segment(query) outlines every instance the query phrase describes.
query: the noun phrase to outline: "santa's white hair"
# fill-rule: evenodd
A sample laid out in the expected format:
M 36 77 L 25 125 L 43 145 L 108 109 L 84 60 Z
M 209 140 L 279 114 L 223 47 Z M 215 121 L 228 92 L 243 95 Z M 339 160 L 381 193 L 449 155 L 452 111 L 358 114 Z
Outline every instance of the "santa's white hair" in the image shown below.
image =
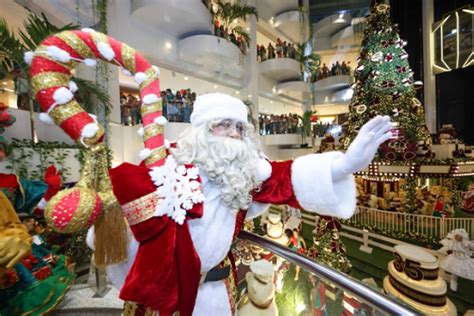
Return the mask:
M 248 209 L 251 202 L 251 191 L 257 187 L 259 183 L 256 177 L 259 154 L 256 141 L 253 135 L 253 125 L 247 123 L 243 123 L 244 128 L 241 139 L 213 135 L 211 131 L 213 126 L 221 120 L 212 120 L 197 126 L 192 126 L 185 130 L 180 136 L 176 149 L 172 149 L 171 152 L 178 164 L 193 164 L 199 167 L 211 181 L 215 183 L 221 190 L 221 197 L 223 202 L 229 207 L 232 212 L 236 212 L 240 209 Z

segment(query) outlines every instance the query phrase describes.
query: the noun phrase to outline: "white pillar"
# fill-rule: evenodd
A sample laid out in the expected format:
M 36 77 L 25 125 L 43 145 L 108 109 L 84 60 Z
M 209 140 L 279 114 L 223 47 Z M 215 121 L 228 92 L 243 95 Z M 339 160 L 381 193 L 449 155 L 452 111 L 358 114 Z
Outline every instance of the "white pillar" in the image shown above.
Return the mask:
M 257 53 L 256 48 L 257 42 L 256 38 L 257 30 L 257 24 L 255 16 L 251 16 L 249 20 L 249 24 L 250 46 L 247 51 L 245 62 L 243 81 L 243 93 L 247 93 L 247 95 L 240 94 L 242 99 L 248 99 L 253 103 L 252 114 L 254 119 L 258 124 L 259 104 L 259 89 L 258 82 L 259 70 L 257 60 Z M 256 0 L 249 0 L 247 1 L 241 1 L 241 3 L 246 3 L 249 5 L 256 7 Z M 258 131 L 258 127 L 256 126 L 256 131 Z
M 424 85 L 424 96 L 425 118 L 427 127 L 430 133 L 436 133 L 437 129 L 436 120 L 436 83 L 433 71 L 434 55 L 434 38 L 431 30 L 434 22 L 434 0 L 423 0 L 422 5 L 423 40 L 423 61 L 424 67 L 423 71 Z

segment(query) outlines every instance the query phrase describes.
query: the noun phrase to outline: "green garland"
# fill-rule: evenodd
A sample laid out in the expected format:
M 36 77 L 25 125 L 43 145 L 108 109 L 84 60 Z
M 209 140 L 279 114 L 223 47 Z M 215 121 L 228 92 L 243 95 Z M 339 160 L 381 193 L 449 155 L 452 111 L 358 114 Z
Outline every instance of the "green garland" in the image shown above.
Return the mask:
M 71 170 L 65 164 L 67 158 L 71 150 L 75 150 L 79 151 L 75 155 L 76 159 L 80 160 L 84 148 L 75 144 L 69 144 L 61 142 L 52 142 L 38 141 L 36 144 L 34 141 L 27 139 L 19 139 L 13 138 L 11 142 L 8 146 L 7 153 L 6 169 L 14 173 L 20 177 L 26 178 L 32 180 L 42 180 L 45 171 L 50 164 L 55 164 L 61 173 L 63 179 L 71 175 Z M 39 155 L 39 164 L 35 165 L 30 164 L 34 155 Z

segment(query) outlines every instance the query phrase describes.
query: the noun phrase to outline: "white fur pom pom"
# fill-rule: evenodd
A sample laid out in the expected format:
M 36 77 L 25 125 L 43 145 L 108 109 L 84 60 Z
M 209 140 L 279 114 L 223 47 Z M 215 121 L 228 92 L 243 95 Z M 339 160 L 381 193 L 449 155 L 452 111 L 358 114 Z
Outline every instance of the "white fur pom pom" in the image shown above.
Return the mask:
M 155 75 L 157 78 L 160 74 L 160 70 L 159 67 L 153 65 L 152 67 L 155 71 Z
M 89 58 L 87 58 L 83 60 L 84 64 L 89 67 L 96 67 L 97 61 L 95 59 Z
M 44 123 L 45 124 L 50 125 L 54 125 L 54 121 L 53 120 L 48 114 L 43 112 L 44 113 L 40 113 L 39 116 L 40 121 Z
M 146 104 L 151 104 L 159 101 L 159 99 L 157 95 L 155 94 L 149 94 L 143 97 L 143 103 Z
M 143 137 L 144 133 L 144 130 L 142 126 L 141 129 L 140 127 L 137 131 L 137 134 L 142 137 Z
M 94 29 L 90 28 L 83 28 L 80 30 L 87 33 L 91 33 L 96 32 Z
M 82 128 L 81 136 L 85 138 L 90 138 L 94 136 L 99 129 L 98 125 L 95 123 L 90 123 L 86 125 L 85 125 L 83 129 Z
M 97 116 L 93 114 L 88 113 L 89 115 L 94 121 L 95 122 L 97 123 Z
M 66 63 L 70 62 L 71 58 L 70 54 L 64 50 L 61 49 L 56 46 L 48 46 L 47 49 L 47 53 L 57 61 L 61 61 L 60 62 Z
M 151 154 L 151 150 L 147 148 L 144 148 L 144 149 L 140 151 L 139 156 L 141 160 L 144 160 L 148 158 Z
M 166 139 L 164 141 L 165 148 L 169 149 L 171 145 L 171 142 Z
M 48 202 L 48 201 L 44 199 L 44 196 L 37 205 L 37 208 L 41 210 L 44 210 Z
M 76 83 L 73 81 L 69 81 L 68 86 L 69 84 L 69 89 L 72 93 L 76 93 L 74 92 L 78 91 L 78 87 Z
M 257 176 L 256 174 L 257 180 L 262 182 L 268 180 L 266 179 L 270 178 L 272 172 L 272 168 L 269 162 L 265 159 L 259 159 L 258 163 L 257 164 Z
M 168 122 L 166 118 L 163 116 L 158 116 L 160 117 L 156 117 L 154 120 L 154 123 L 160 125 L 164 125 Z
M 122 73 L 126 75 L 127 76 L 132 76 L 132 73 L 128 70 L 124 68 L 122 68 Z
M 68 88 L 64 87 L 59 87 L 53 94 L 53 98 L 57 104 L 61 105 L 69 102 L 73 99 L 74 95 L 73 94 Z
M 106 60 L 111 61 L 115 56 L 115 54 L 111 47 L 107 44 L 103 42 L 99 42 L 97 46 L 98 49 L 100 53 Z
M 141 84 L 143 82 L 147 79 L 147 75 L 143 72 L 137 72 L 134 77 L 134 78 L 137 83 L 137 84 Z
M 34 52 L 30 51 L 24 53 L 24 61 L 29 65 L 31 65 L 33 57 L 34 57 Z

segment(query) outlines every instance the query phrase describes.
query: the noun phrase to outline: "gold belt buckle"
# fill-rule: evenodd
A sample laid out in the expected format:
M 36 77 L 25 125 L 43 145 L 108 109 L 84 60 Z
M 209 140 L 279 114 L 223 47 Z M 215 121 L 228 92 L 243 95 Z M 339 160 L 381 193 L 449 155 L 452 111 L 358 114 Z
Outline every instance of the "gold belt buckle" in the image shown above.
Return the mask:
M 207 274 L 207 272 L 203 272 L 202 274 L 201 272 L 201 276 L 200 280 L 199 285 L 202 285 L 204 282 L 206 278 Z

